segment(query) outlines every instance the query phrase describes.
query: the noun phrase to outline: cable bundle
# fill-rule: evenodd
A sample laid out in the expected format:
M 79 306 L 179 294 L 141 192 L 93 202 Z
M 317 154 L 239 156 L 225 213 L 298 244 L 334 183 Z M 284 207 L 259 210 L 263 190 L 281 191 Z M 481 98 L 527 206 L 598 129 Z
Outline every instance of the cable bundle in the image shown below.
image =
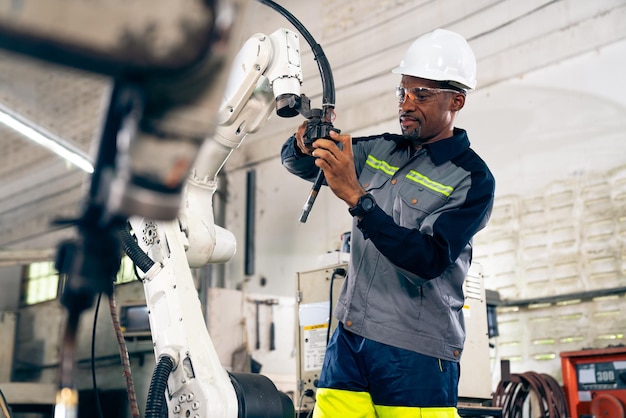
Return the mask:
M 500 380 L 493 397 L 493 405 L 502 408 L 504 418 L 520 418 L 524 416 L 530 416 L 534 418 L 565 418 L 569 416 L 566 398 L 563 390 L 554 378 L 546 374 L 540 374 L 532 371 L 519 374 L 511 374 L 508 381 Z M 529 412 L 523 416 L 525 406 L 529 397 L 528 407 Z

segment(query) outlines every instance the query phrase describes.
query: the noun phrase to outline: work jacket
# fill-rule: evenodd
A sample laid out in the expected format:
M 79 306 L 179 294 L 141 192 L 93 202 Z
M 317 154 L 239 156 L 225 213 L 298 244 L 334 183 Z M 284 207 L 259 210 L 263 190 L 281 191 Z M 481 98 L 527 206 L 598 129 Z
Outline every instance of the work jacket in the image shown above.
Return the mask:
M 452 137 L 421 146 L 417 151 L 402 136 L 389 134 L 352 139 L 355 166 L 360 183 L 376 200 L 377 208 L 358 221 L 355 217 L 351 236 L 349 272 L 341 291 L 334 313 L 347 330 L 372 340 L 450 361 L 460 361 L 465 337 L 463 284 L 472 260 L 472 237 L 485 226 L 492 210 L 495 186 L 494 178 L 484 161 L 471 148 L 466 132 L 456 128 Z M 301 155 L 295 148 L 295 138 L 291 137 L 283 146 L 281 157 L 284 166 L 291 172 L 305 179 L 314 180 L 317 172 L 313 157 Z

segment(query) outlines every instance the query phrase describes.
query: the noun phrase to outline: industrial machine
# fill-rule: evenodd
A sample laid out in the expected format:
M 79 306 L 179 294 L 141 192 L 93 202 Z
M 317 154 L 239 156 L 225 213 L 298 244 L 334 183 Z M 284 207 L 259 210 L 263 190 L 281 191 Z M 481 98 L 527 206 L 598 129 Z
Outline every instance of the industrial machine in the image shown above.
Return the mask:
M 461 364 L 461 375 L 459 383 L 459 403 L 464 404 L 480 403 L 491 399 L 493 391 L 490 372 L 491 368 L 489 341 L 488 320 L 487 316 L 488 310 L 482 265 L 478 263 L 472 263 L 465 279 L 464 285 L 465 303 L 463 309 L 466 327 L 466 337 Z
M 564 388 L 570 413 L 572 418 L 583 418 L 600 417 L 621 418 L 625 417 L 626 405 L 626 346 L 564 352 L 560 353 Z
M 303 412 L 312 410 L 315 402 L 316 383 L 322 368 L 325 349 L 329 338 L 338 321 L 331 315 L 348 270 L 348 263 L 339 263 L 312 270 L 297 273 L 296 300 L 296 316 L 297 374 L 296 411 Z M 490 356 L 486 299 L 482 266 L 475 262 L 468 273 L 464 284 L 465 304 L 463 308 L 466 324 L 466 341 L 461 363 L 461 377 L 459 383 L 459 415 L 464 416 L 500 416 L 498 411 L 482 407 L 492 396 L 490 369 Z M 465 410 L 481 415 L 464 415 Z
M 40 1 L 0 6 L 0 48 L 112 77 L 112 88 L 98 146 L 93 173 L 81 218 L 61 221 L 78 228 L 78 239 L 60 243 L 56 267 L 67 279 L 61 300 L 68 313 L 62 348 L 55 418 L 74 418 L 77 413 L 77 397 L 73 377 L 76 336 L 81 313 L 93 305 L 96 294 L 112 295 L 115 272 L 119 269 L 121 246 L 141 271 L 157 363 L 146 407 L 146 417 L 293 417 L 294 409 L 291 400 L 262 375 L 228 373 L 221 365 L 206 328 L 190 268 L 230 260 L 236 247 L 233 234 L 213 223 L 212 198 L 217 186 L 217 175 L 228 157 L 248 135 L 263 126 L 274 109 L 280 117 L 305 116 L 309 138 L 327 137 L 334 117 L 334 87 L 330 68 L 322 50 L 301 23 L 286 10 L 270 0 L 258 0 L 276 10 L 289 20 L 312 47 L 323 83 L 323 108 L 311 110 L 309 98 L 299 92 L 302 81 L 298 33 L 283 28 L 270 35 L 256 34 L 247 41 L 236 55 L 229 42 L 243 12 L 245 1 L 222 1 L 188 0 L 173 5 L 168 1 L 101 4 L 95 9 L 70 0 L 54 0 L 41 9 Z M 306 203 L 304 213 L 308 215 L 317 193 L 315 187 Z M 315 183 L 318 189 L 324 177 Z
M 337 321 L 332 314 L 333 308 L 347 274 L 348 264 L 341 263 L 310 271 L 298 272 L 296 279 L 296 322 L 297 373 L 296 398 L 296 411 L 301 412 L 311 411 L 314 405 L 316 386 L 322 367 L 324 355 L 329 338 L 337 325 Z

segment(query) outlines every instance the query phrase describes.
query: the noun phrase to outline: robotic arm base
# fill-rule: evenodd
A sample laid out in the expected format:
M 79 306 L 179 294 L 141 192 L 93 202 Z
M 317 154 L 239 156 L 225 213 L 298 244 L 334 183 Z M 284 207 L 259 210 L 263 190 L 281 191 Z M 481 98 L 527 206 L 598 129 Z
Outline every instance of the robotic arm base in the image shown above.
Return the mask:
M 239 410 L 239 418 L 293 418 L 295 415 L 295 409 L 292 401 L 286 394 L 278 390 L 269 378 L 259 374 L 247 373 L 230 373 L 230 378 L 238 398 Z

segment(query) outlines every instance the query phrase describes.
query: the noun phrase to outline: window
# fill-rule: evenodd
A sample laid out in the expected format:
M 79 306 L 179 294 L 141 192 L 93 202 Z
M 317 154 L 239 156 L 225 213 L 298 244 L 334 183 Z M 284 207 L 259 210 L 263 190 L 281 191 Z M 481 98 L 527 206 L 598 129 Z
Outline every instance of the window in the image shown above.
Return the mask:
M 127 256 L 123 256 L 121 260 L 121 264 L 120 269 L 117 274 L 115 284 L 119 284 L 131 282 L 137 279 L 135 275 L 134 265 L 131 259 Z
M 26 305 L 30 305 L 56 299 L 59 294 L 59 275 L 52 261 L 46 261 L 32 263 L 24 268 L 24 278 L 22 284 L 22 303 Z M 136 280 L 133 262 L 125 255 L 121 260 L 121 266 L 115 278 L 115 284 L 127 283 Z
M 30 305 L 50 300 L 56 299 L 59 288 L 59 276 L 57 271 L 54 266 L 54 262 L 50 261 L 31 263 L 25 269 L 25 279 L 23 283 L 23 298 L 22 302 L 27 305 Z

